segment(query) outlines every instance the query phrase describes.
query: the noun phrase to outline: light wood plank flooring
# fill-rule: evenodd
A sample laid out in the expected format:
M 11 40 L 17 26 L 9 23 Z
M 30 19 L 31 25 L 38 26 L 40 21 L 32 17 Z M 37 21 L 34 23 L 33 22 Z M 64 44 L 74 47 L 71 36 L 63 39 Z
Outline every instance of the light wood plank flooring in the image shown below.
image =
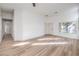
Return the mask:
M 40 38 L 31 40 L 29 40 L 21 42 L 20 41 L 18 42 L 13 41 L 12 37 L 10 35 L 6 35 L 3 40 L 0 44 L 0 56 L 78 56 L 79 54 L 78 49 L 79 51 L 78 45 L 77 47 L 78 43 L 79 45 L 78 40 L 65 38 L 54 36 L 44 36 Z

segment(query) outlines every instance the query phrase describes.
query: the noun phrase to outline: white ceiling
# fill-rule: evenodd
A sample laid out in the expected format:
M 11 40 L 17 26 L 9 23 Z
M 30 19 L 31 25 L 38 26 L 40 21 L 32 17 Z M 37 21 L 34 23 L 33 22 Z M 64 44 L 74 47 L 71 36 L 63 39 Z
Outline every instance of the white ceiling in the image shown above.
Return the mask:
M 38 14 L 45 15 L 54 15 L 54 14 L 63 12 L 71 8 L 76 7 L 78 6 L 76 5 L 79 5 L 78 3 L 36 3 L 36 7 L 34 7 L 33 8 L 32 3 L 0 3 L 0 7 L 6 10 L 12 11 L 14 8 L 21 8 L 22 10 L 22 8 L 33 11 L 34 12 Z

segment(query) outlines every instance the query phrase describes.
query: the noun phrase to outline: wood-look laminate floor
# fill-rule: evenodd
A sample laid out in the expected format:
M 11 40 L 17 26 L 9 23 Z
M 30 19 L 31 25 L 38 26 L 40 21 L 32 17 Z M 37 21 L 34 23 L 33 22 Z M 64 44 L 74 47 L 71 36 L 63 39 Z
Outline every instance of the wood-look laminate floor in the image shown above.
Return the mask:
M 17 42 L 13 41 L 12 37 L 10 35 L 6 35 L 3 40 L 0 44 L 0 56 L 78 56 L 79 54 L 78 49 L 79 51 L 77 44 L 78 46 L 78 40 L 72 39 L 64 38 L 53 36 L 45 36 L 37 39 L 29 40 L 22 42 Z

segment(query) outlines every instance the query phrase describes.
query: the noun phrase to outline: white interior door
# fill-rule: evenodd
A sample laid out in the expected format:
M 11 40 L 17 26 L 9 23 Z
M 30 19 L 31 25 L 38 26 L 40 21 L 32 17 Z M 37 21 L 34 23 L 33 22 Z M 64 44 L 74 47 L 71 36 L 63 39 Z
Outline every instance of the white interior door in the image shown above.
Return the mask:
M 45 23 L 45 33 L 48 34 L 52 34 L 53 32 L 53 23 Z

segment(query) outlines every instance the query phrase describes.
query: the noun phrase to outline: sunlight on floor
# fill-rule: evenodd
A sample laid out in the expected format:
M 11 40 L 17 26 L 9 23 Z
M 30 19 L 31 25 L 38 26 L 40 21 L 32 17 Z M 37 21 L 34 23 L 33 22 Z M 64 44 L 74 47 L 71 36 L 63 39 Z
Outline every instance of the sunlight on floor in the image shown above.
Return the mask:
M 59 44 L 57 45 L 62 44 L 68 44 L 68 42 L 49 42 L 47 43 L 36 43 L 32 44 L 33 46 L 38 45 L 54 45 Z
M 20 46 L 25 45 L 31 43 L 29 42 L 22 42 L 20 43 L 14 44 L 11 46 Z
M 39 41 L 46 40 L 58 40 L 62 38 L 41 38 L 43 39 L 38 39 Z

